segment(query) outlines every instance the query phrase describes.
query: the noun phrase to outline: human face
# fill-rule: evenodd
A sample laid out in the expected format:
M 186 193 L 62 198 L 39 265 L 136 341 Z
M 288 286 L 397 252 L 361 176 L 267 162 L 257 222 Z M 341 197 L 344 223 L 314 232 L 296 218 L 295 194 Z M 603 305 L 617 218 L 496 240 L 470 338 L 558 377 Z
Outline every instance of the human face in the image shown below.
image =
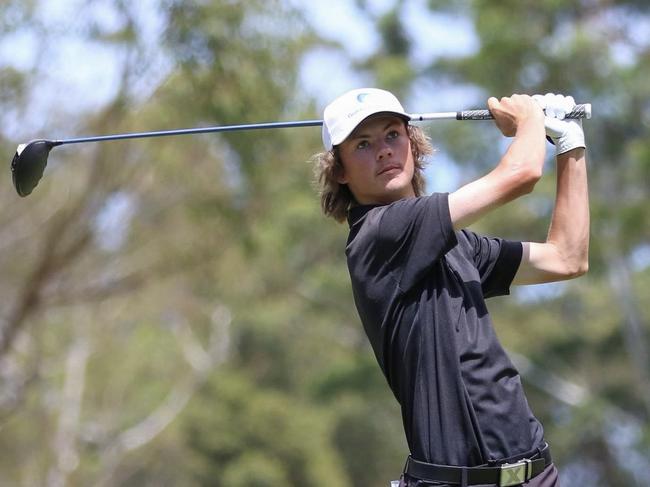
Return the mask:
M 396 116 L 382 114 L 365 119 L 339 147 L 339 151 L 343 170 L 337 182 L 347 185 L 359 204 L 386 204 L 405 198 L 415 196 L 412 183 L 414 172 L 414 164 L 408 132 L 403 119 Z

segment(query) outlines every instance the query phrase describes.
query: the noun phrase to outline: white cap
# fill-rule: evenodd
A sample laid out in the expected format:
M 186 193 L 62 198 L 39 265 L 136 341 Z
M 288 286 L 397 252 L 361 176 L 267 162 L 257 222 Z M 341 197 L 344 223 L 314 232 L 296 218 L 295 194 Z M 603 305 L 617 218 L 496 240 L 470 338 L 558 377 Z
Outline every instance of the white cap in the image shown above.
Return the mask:
M 349 91 L 334 100 L 325 108 L 322 130 L 322 138 L 325 149 L 330 151 L 334 146 L 343 142 L 361 122 L 371 115 L 384 112 L 396 114 L 408 120 L 412 118 L 406 112 L 397 98 L 390 92 L 374 88 L 363 88 Z

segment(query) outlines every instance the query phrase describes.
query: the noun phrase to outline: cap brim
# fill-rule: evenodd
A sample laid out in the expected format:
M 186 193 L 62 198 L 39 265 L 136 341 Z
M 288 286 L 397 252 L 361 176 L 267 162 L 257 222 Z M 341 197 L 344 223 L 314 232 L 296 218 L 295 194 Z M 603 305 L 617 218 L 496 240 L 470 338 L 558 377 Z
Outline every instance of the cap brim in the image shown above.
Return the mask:
M 394 116 L 401 118 L 407 122 L 411 120 L 411 116 L 405 112 L 389 111 L 371 111 L 367 112 L 361 112 L 350 121 L 350 129 L 343 132 L 337 133 L 335 137 L 330 140 L 331 147 L 339 145 L 347 139 L 361 123 L 372 117 L 385 115 Z

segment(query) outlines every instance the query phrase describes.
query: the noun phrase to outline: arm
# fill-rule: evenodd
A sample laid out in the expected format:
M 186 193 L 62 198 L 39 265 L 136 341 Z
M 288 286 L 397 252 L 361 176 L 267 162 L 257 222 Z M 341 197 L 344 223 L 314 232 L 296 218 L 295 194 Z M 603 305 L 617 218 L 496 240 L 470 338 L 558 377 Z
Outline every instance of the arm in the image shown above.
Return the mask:
M 495 97 L 488 100 L 488 105 L 495 118 L 495 122 L 505 136 L 514 136 L 514 140 L 495 168 L 488 174 L 462 187 L 449 195 L 449 206 L 451 219 L 455 230 L 461 229 L 473 223 L 489 212 L 531 191 L 541 176 L 545 155 L 545 139 L 544 116 L 541 106 L 530 97 L 525 95 L 514 95 L 509 98 L 503 98 L 498 102 Z
M 493 209 L 531 191 L 541 175 L 544 156 L 545 134 L 552 138 L 557 148 L 557 192 L 553 215 L 546 242 L 542 243 L 524 242 L 522 261 L 512 284 L 533 284 L 574 278 L 585 273 L 588 267 L 589 213 L 584 136 L 580 122 L 562 120 L 575 104 L 573 98 L 559 95 L 548 94 L 544 96 L 535 95 L 534 104 L 539 110 L 526 111 L 525 106 L 531 99 L 520 95 L 502 99 L 499 103 L 492 97 L 488 102 L 496 123 L 505 136 L 515 135 L 515 139 L 497 167 L 487 175 L 461 188 L 449 196 L 450 212 L 454 229 L 459 229 L 474 222 Z M 551 115 L 544 116 L 540 108 L 550 108 Z M 542 125 L 540 134 L 539 114 L 542 114 Z
M 547 238 L 545 243 L 524 242 L 522 261 L 512 284 L 532 284 L 569 279 L 583 275 L 588 268 L 589 226 L 589 211 L 585 148 L 577 148 L 557 156 L 557 190 L 554 210 Z

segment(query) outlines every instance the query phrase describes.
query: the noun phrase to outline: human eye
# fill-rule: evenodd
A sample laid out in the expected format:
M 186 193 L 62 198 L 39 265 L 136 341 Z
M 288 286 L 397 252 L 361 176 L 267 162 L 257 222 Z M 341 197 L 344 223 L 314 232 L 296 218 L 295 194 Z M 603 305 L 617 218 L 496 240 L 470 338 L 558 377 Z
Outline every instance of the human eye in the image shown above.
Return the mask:
M 356 148 L 358 150 L 362 150 L 368 147 L 369 146 L 369 142 L 366 140 L 362 140 L 357 143 Z

